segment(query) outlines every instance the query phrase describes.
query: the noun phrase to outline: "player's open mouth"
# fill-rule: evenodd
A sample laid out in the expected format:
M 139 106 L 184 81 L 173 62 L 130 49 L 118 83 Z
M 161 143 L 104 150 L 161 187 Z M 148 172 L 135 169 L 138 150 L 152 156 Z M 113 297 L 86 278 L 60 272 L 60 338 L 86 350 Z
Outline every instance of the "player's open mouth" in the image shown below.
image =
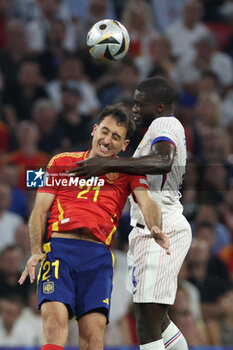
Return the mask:
M 133 119 L 137 126 L 139 127 L 142 123 L 142 119 L 140 115 L 141 114 L 135 113 L 133 115 Z
M 98 147 L 100 151 L 101 152 L 106 154 L 109 153 L 109 148 L 101 144 L 99 144 Z
M 140 114 L 136 113 L 133 113 L 133 118 L 135 121 L 140 119 Z

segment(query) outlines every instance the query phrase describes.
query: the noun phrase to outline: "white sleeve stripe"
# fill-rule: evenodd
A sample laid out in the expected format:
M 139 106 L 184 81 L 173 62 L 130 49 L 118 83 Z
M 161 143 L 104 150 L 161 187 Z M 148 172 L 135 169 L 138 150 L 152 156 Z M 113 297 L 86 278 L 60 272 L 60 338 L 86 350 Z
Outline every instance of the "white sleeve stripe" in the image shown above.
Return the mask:
M 140 184 L 144 184 L 148 186 L 149 188 L 149 185 L 146 179 L 141 179 L 143 178 L 139 179 Z

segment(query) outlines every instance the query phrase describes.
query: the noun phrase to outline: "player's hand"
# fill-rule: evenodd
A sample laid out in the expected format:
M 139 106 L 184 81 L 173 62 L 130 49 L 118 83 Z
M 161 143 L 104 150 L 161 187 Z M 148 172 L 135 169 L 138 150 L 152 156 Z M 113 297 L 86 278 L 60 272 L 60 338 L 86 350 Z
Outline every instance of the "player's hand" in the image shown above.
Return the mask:
M 38 253 L 40 254 L 33 254 L 29 259 L 26 264 L 24 271 L 23 271 L 19 280 L 18 282 L 21 286 L 25 281 L 26 279 L 29 275 L 30 281 L 30 283 L 33 283 L 35 279 L 35 273 L 36 265 L 44 259 L 44 254 L 42 253 Z
M 92 157 L 94 158 L 89 158 L 85 160 L 79 162 L 75 162 L 78 166 L 74 168 L 67 171 L 67 173 L 74 176 L 83 177 L 86 179 L 90 178 L 94 176 L 99 176 L 104 174 L 108 171 L 107 167 L 109 159 L 104 157 Z
M 166 253 L 166 254 L 170 255 L 170 251 L 169 248 L 170 244 L 168 236 L 160 230 L 157 226 L 153 226 L 151 230 L 151 235 L 160 246 L 164 249 L 165 249 Z

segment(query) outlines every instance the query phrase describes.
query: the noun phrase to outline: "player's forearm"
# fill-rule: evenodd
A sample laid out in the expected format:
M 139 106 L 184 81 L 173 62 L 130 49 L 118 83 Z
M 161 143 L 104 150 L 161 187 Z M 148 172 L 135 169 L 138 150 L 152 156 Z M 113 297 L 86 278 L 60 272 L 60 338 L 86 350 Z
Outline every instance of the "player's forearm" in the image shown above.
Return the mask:
M 33 210 L 29 220 L 29 234 L 31 250 L 31 254 L 37 254 L 41 253 L 42 245 L 42 239 L 44 232 L 45 229 L 46 215 L 41 214 Z
M 142 210 L 147 227 L 151 230 L 153 226 L 157 226 L 158 228 L 162 229 L 162 218 L 160 210 L 158 206 L 154 201 L 149 201 L 151 202 L 147 202 L 147 204 Z
M 157 154 L 150 154 L 150 155 L 137 158 L 125 157 L 127 158 L 112 158 L 106 159 L 106 172 L 120 172 L 130 174 L 135 174 L 139 175 L 146 174 L 163 174 L 169 172 L 170 170 L 167 157 Z

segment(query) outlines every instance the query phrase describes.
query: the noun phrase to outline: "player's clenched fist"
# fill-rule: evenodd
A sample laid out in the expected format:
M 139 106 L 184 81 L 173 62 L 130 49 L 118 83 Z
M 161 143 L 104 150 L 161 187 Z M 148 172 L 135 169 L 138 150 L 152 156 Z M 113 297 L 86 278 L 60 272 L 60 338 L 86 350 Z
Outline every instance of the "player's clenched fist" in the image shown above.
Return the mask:
M 42 253 L 37 253 L 39 254 L 34 254 L 31 256 L 26 264 L 24 271 L 23 271 L 19 280 L 19 284 L 22 285 L 25 281 L 28 275 L 29 275 L 30 281 L 30 283 L 33 283 L 35 279 L 35 273 L 36 265 L 44 259 L 44 254 Z
M 157 226 L 153 226 L 151 230 L 151 235 L 160 246 L 165 249 L 166 253 L 166 254 L 170 255 L 170 251 L 169 248 L 170 244 L 168 236 L 160 230 Z

